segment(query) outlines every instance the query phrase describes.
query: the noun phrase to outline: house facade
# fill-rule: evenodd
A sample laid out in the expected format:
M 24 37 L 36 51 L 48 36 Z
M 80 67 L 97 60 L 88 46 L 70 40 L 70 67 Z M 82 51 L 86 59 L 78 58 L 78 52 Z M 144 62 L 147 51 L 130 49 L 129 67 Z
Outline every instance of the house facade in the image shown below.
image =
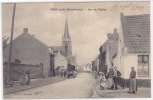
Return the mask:
M 99 72 L 99 54 L 92 62 L 92 70 L 98 72 Z
M 54 60 L 54 67 L 56 70 L 59 66 L 60 68 L 61 69 L 66 69 L 67 68 L 67 64 L 68 62 L 66 58 L 59 52 L 56 54 L 55 53 Z
M 150 16 L 149 14 L 137 15 L 127 16 L 122 13 L 121 14 L 121 26 L 119 34 L 118 50 L 118 54 L 115 59 L 118 61 L 118 66 L 120 69 L 122 73 L 122 77 L 126 79 L 128 79 L 130 74 L 131 68 L 132 67 L 134 67 L 137 73 L 136 78 L 139 79 L 150 79 L 151 73 L 151 65 L 150 60 L 151 62 L 150 53 Z

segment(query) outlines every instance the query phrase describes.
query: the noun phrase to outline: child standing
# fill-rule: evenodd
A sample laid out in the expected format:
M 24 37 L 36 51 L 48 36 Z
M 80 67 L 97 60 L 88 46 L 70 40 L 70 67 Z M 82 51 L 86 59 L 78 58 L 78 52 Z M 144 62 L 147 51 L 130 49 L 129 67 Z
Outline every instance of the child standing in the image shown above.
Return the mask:
M 106 83 L 106 78 L 104 73 L 101 73 L 100 76 L 100 86 L 101 90 L 104 90 L 106 88 L 106 84 L 105 81 Z

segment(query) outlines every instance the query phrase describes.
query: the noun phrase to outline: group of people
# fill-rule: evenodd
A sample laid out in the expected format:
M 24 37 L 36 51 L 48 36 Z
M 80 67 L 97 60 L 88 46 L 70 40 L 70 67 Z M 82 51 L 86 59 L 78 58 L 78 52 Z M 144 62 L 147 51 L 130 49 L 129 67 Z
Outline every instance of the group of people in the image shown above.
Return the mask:
M 99 71 L 100 81 L 100 85 L 101 89 L 103 89 L 107 87 L 107 89 L 113 89 L 117 90 L 117 86 L 119 82 L 121 74 L 120 71 L 117 70 L 117 67 L 114 67 L 114 71 L 112 68 L 110 68 L 108 73 L 104 74 L 106 73 L 100 72 Z M 105 82 L 107 78 L 108 81 L 106 85 L 106 82 Z
M 20 85 L 29 85 L 30 83 L 30 72 L 28 71 L 25 73 L 20 71 L 20 73 L 19 71 L 20 75 L 19 79 Z
M 117 90 L 119 85 L 120 86 L 123 88 L 124 88 L 125 83 L 124 79 L 121 78 L 121 72 L 117 70 L 117 67 L 114 67 L 114 69 L 112 68 L 110 68 L 108 73 L 100 72 L 99 71 L 100 85 L 101 89 L 106 89 L 104 88 L 111 89 Z M 136 70 L 135 72 L 134 67 L 131 67 L 131 70 L 129 82 L 129 91 L 127 92 L 131 93 L 135 93 L 136 91 Z M 107 83 L 106 81 L 107 79 Z

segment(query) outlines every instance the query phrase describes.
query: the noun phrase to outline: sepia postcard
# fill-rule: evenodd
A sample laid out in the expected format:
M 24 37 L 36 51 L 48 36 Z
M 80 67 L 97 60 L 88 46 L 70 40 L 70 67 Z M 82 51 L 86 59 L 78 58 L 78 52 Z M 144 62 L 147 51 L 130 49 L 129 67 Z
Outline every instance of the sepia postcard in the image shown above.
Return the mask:
M 24 2 L 2 3 L 2 47 L 3 82 L 3 99 L 90 99 L 101 98 L 99 99 L 108 98 L 151 98 L 151 64 L 150 19 L 150 1 L 99 1 L 97 2 Z

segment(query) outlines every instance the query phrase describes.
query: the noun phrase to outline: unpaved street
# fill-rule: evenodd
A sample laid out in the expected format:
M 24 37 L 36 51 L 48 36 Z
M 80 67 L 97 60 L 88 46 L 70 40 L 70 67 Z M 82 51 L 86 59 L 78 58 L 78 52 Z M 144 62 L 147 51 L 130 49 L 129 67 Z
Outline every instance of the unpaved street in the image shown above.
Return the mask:
M 4 95 L 4 98 L 7 99 L 11 98 L 12 99 L 43 99 L 61 98 L 88 98 L 92 96 L 93 94 L 93 86 L 92 75 L 88 73 L 80 73 L 82 74 L 78 74 L 77 78 L 73 78 L 67 79 L 63 81 L 52 84 L 47 85 L 36 88 L 31 89 L 10 94 Z

